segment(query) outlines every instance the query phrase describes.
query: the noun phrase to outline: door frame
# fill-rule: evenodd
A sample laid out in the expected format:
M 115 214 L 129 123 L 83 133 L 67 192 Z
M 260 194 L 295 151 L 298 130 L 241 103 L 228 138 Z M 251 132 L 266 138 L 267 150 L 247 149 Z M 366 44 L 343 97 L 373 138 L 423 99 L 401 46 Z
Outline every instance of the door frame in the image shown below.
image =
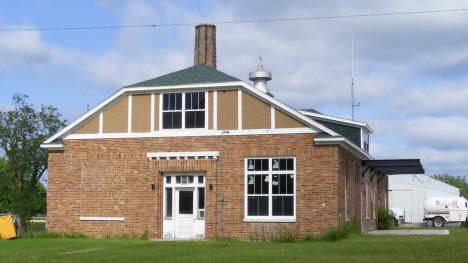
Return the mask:
M 204 239 L 205 235 L 205 217 L 203 212 L 203 217 L 198 216 L 200 211 L 205 211 L 205 209 L 199 209 L 198 205 L 199 189 L 203 187 L 205 196 L 205 205 L 206 203 L 206 177 L 204 172 L 180 172 L 176 173 L 163 173 L 162 210 L 162 235 L 163 239 Z M 194 222 L 193 226 L 193 236 L 190 238 L 178 238 L 176 235 L 176 231 L 177 217 L 179 214 L 178 208 L 179 192 L 185 190 L 193 192 L 193 212 L 192 217 Z M 171 188 L 172 198 L 172 205 L 171 203 L 172 213 L 171 217 L 166 217 L 167 211 L 167 196 L 166 189 Z M 187 177 L 187 181 L 177 183 L 176 176 Z M 189 183 L 187 176 L 193 176 L 193 181 Z M 167 181 L 167 177 L 171 177 L 170 182 Z M 199 177 L 203 178 L 201 183 Z

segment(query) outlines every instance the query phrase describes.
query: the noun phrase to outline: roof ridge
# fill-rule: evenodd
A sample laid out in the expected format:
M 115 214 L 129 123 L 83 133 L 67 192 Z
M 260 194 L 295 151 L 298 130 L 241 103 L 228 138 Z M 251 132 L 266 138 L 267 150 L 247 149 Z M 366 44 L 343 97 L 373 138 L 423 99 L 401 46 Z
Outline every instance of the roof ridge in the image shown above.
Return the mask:
M 205 64 L 200 63 L 196 65 L 173 72 L 160 76 L 140 82 L 130 85 L 125 86 L 125 88 L 132 87 L 140 87 L 163 86 L 182 85 L 186 84 L 205 83 L 229 82 L 234 81 L 238 81 L 240 80 L 225 73 L 220 71 Z

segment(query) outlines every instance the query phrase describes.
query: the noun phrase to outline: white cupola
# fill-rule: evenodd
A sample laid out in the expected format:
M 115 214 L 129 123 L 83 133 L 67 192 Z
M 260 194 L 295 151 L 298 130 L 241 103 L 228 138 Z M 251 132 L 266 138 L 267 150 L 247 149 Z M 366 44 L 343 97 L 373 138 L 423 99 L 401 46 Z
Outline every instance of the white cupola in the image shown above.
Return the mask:
M 271 80 L 272 76 L 271 72 L 269 72 L 265 71 L 263 66 L 261 62 L 261 56 L 260 58 L 257 67 L 256 71 L 252 72 L 249 73 L 249 79 L 253 81 L 254 81 L 254 87 L 267 94 L 273 97 L 273 96 L 269 91 L 267 87 L 267 81 Z

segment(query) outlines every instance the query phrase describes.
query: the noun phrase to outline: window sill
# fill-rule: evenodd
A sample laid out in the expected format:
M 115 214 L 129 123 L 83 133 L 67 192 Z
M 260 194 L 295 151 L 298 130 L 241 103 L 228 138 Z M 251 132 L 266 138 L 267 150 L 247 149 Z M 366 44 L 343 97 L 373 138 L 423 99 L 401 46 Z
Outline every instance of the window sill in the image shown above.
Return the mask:
M 200 130 L 206 130 L 207 128 L 208 127 L 205 127 L 201 128 L 162 128 L 161 131 L 183 131 Z
M 273 223 L 294 223 L 296 222 L 296 218 L 244 218 L 243 222 L 256 222 Z

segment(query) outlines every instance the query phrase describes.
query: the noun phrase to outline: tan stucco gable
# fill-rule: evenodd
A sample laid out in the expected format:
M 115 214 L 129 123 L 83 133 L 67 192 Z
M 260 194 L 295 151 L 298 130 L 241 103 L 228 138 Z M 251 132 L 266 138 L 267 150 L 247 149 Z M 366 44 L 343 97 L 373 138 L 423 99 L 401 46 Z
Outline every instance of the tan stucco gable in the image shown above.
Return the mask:
M 262 101 L 243 91 L 242 98 L 242 129 L 267 129 L 271 128 L 271 107 L 269 104 Z
M 128 132 L 128 96 L 125 96 L 114 104 L 108 108 L 104 110 L 103 115 L 103 133 L 121 133 Z

